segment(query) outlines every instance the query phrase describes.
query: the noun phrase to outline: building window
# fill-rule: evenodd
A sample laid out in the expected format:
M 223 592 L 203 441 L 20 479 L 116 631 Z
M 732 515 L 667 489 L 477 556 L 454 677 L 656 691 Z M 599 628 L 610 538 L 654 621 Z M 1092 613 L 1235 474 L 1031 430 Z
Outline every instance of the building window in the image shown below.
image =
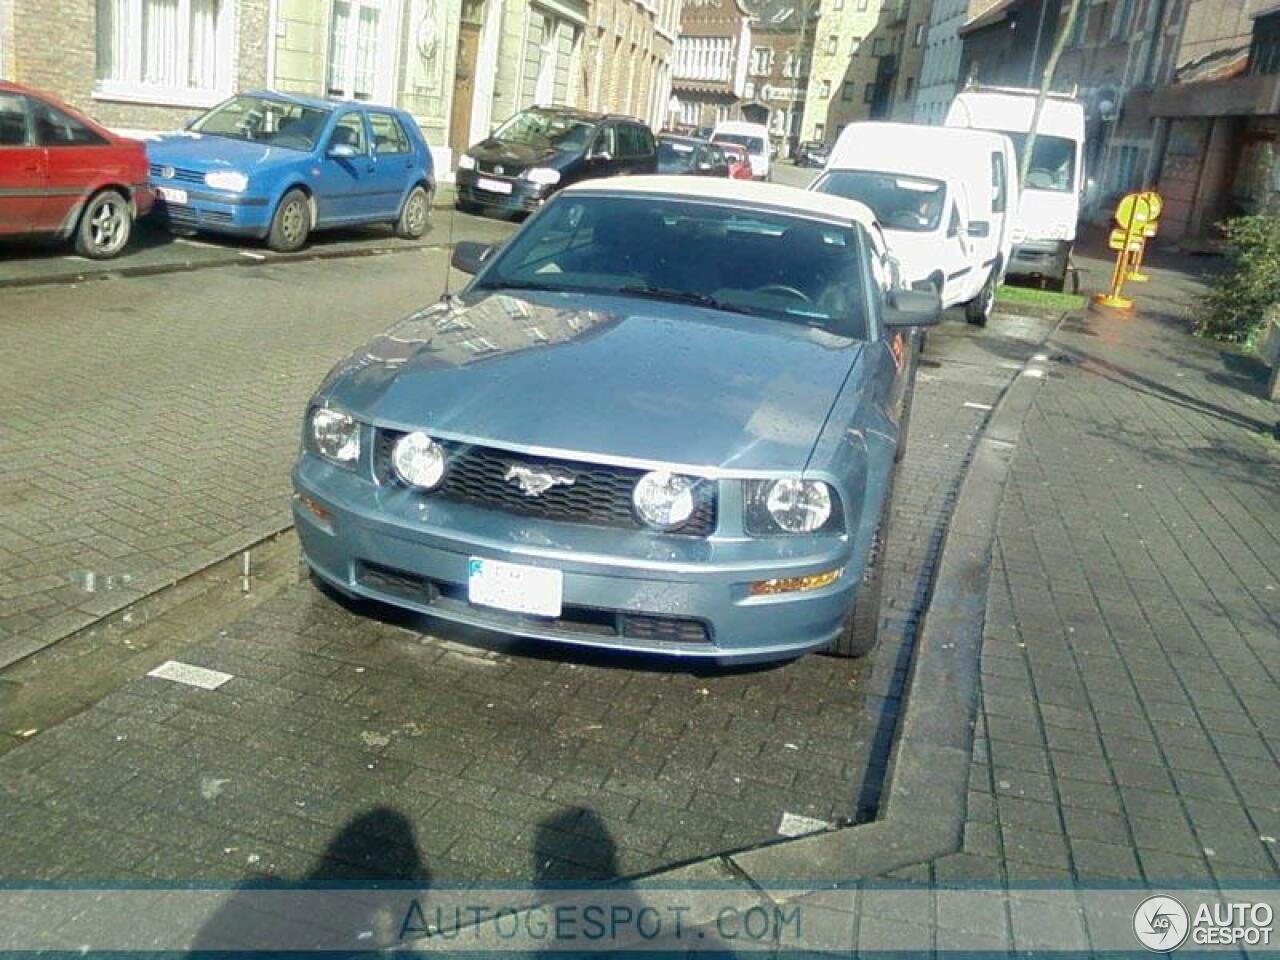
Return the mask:
M 845 81 L 842 86 L 841 99 L 844 101 L 852 101 L 856 91 L 856 83 L 853 81 Z
M 825 124 L 821 123 L 817 123 L 814 127 L 813 135 L 815 140 L 824 141 L 825 137 Z
M 868 8 L 868 0 L 858 0 L 857 7 L 858 12 L 865 12 Z
M 858 54 L 863 38 L 859 36 L 854 36 L 850 38 L 850 44 L 849 55 L 852 57 Z
M 96 45 L 96 96 L 187 106 L 210 106 L 229 95 L 232 86 L 231 65 L 233 61 L 233 4 L 227 0 L 97 0 Z
M 819 87 L 819 97 L 823 99 L 829 98 L 831 94 L 831 82 L 828 80 L 821 80 Z
M 327 91 L 329 95 L 349 99 L 367 100 L 373 98 L 377 58 L 378 34 L 381 16 L 380 3 L 365 0 L 335 0 L 331 22 L 330 51 Z
M 864 103 L 870 104 L 875 99 L 876 91 L 876 85 L 873 83 L 869 83 L 865 85 L 864 94 Z
M 915 89 L 915 79 L 912 77 L 906 77 L 903 96 L 905 100 L 910 100 L 913 96 Z
M 888 40 L 884 37 L 875 37 L 873 40 L 872 55 L 876 57 L 880 57 L 885 55 L 889 52 L 888 47 Z
M 829 55 L 834 55 L 837 53 L 838 41 L 838 36 L 833 34 L 828 36 L 826 46 L 826 53 Z
M 844 6 L 844 0 L 833 0 L 833 10 L 838 11 L 843 10 Z
M 754 47 L 751 54 L 751 73 L 755 76 L 768 76 L 772 70 L 773 50 L 768 47 Z
M 913 44 L 916 48 L 922 46 L 924 42 L 927 28 L 927 24 L 923 23 L 917 24 Z

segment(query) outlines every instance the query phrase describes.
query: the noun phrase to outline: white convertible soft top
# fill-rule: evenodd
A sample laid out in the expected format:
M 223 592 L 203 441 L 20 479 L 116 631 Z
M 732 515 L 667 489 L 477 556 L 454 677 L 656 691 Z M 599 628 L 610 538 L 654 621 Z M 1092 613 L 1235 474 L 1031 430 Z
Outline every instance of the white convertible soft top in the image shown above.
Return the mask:
M 876 223 L 875 215 L 867 206 L 857 201 L 778 184 L 721 178 L 678 176 L 636 176 L 583 181 L 565 188 L 562 194 L 591 193 L 605 193 L 617 195 L 661 196 L 723 202 L 731 204 L 755 204 L 764 207 L 788 209 L 803 215 L 857 222 L 869 229 Z

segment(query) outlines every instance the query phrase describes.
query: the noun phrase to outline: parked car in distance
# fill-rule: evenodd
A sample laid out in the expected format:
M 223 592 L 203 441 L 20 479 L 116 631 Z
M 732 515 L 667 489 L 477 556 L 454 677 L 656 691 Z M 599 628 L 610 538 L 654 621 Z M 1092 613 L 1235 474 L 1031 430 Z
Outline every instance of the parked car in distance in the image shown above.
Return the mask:
M 143 143 L 117 135 L 50 96 L 16 84 L 0 81 L 0 236 L 52 236 L 72 239 L 78 254 L 101 260 L 119 255 L 128 242 L 135 219 L 149 212 L 153 196 L 147 184 L 147 161 Z
M 993 307 L 996 289 L 1002 281 L 1012 246 L 1012 216 L 1017 207 L 1016 163 L 1012 144 L 1005 135 L 984 131 L 885 122 L 861 122 L 848 125 L 840 136 L 824 170 L 810 189 L 861 201 L 873 209 L 911 285 L 931 288 L 940 294 L 944 307 L 963 304 L 968 322 L 985 325 Z
M 719 145 L 726 157 L 729 167 L 729 178 L 739 180 L 749 180 L 753 178 L 749 155 L 744 147 L 736 144 L 723 143 Z
M 235 96 L 199 116 L 183 131 L 149 143 L 150 181 L 157 194 L 156 212 L 172 229 L 264 238 L 273 250 L 288 252 L 302 248 L 313 230 L 384 222 L 393 224 L 399 236 L 419 238 L 427 229 L 435 180 L 430 152 L 415 121 L 404 111 L 387 107 L 270 92 L 255 92 Z
M 754 179 L 768 180 L 770 176 L 771 149 L 768 129 L 765 125 L 739 121 L 724 121 L 716 125 L 710 138 L 712 142 L 723 144 L 736 144 L 745 148 L 749 156 Z
M 830 147 L 822 141 L 805 141 L 800 144 L 797 150 L 796 161 L 798 166 L 807 167 L 824 167 L 830 158 Z
M 633 118 L 593 113 L 566 107 L 532 107 L 512 116 L 485 140 L 474 145 L 458 158 L 456 206 L 466 211 L 484 207 L 532 213 L 557 191 L 580 180 L 624 175 L 654 174 L 658 167 L 655 137 L 647 125 Z
M 693 138 L 664 134 L 657 137 L 658 173 L 664 175 L 685 175 L 723 177 L 729 177 L 729 164 L 721 146 Z
M 475 276 L 465 290 L 394 325 L 330 371 L 304 412 L 302 448 L 293 472 L 294 513 L 305 559 L 318 580 L 346 593 L 493 630 L 570 644 L 720 660 L 765 660 L 820 649 L 855 657 L 875 646 L 890 494 L 911 392 L 917 327 L 938 321 L 936 295 L 891 289 L 889 264 L 875 262 L 874 215 L 860 203 L 781 186 L 692 177 L 630 177 L 571 185 L 497 249 L 468 241 L 455 246 L 452 265 Z

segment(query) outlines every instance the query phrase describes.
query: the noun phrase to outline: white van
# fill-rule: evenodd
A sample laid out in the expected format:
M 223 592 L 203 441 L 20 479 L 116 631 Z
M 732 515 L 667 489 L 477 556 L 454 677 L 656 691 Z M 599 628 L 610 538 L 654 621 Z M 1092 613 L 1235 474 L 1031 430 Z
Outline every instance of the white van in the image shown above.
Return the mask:
M 1063 289 L 1075 238 L 1085 180 L 1084 159 L 1085 120 L 1083 106 L 1072 96 L 1051 93 L 1046 99 L 1040 116 L 1033 153 L 1014 226 L 1014 250 L 1008 273 L 1037 278 L 1049 288 Z M 1020 88 L 970 87 L 956 95 L 945 119 L 945 126 L 999 131 L 1010 137 L 1020 158 L 1031 123 L 1038 91 Z
M 986 132 L 896 123 L 864 122 L 847 125 L 832 150 L 827 165 L 809 189 L 860 200 L 874 211 L 909 286 L 936 289 L 945 308 L 963 303 L 969 323 L 985 324 L 991 313 L 996 289 L 1002 281 L 1012 247 L 1012 212 L 1017 208 L 1013 145 L 1006 136 Z
M 711 142 L 735 144 L 741 146 L 747 151 L 754 179 L 765 180 L 770 179 L 770 142 L 768 129 L 765 125 L 739 121 L 724 121 L 715 125 L 711 137 Z

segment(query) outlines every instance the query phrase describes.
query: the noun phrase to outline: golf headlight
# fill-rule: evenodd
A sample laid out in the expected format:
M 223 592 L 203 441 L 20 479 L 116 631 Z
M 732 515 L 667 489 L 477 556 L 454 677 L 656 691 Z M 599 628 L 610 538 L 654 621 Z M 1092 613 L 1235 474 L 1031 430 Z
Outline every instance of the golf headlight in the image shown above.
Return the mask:
M 246 175 L 240 172 L 231 170 L 217 170 L 206 173 L 204 177 L 205 184 L 214 189 L 239 193 L 244 191 L 248 185 L 248 179 Z
M 316 453 L 326 459 L 339 464 L 353 464 L 359 457 L 360 446 L 358 422 L 345 413 L 331 408 L 316 408 L 311 415 L 310 434 L 313 447 Z
M 783 478 L 771 481 L 748 481 L 746 492 L 746 530 L 752 534 L 801 534 L 812 533 L 840 526 L 840 517 L 836 508 L 839 499 L 829 485 L 821 481 L 796 478 Z
M 476 165 L 475 159 L 471 156 L 464 153 L 459 156 L 458 163 L 458 169 L 463 170 L 473 170 Z
M 644 522 L 655 528 L 669 530 L 681 526 L 691 517 L 695 507 L 694 491 L 697 481 L 691 477 L 659 471 L 645 474 L 637 483 L 633 493 L 633 502 L 637 513 Z
M 392 463 L 396 476 L 407 485 L 428 491 L 441 483 L 445 470 L 445 456 L 443 447 L 425 433 L 417 431 L 402 436 L 396 443 L 392 455 Z
M 559 171 L 551 168 L 534 167 L 525 171 L 523 178 L 528 181 L 535 184 L 546 186 L 554 185 L 560 181 L 561 175 Z

